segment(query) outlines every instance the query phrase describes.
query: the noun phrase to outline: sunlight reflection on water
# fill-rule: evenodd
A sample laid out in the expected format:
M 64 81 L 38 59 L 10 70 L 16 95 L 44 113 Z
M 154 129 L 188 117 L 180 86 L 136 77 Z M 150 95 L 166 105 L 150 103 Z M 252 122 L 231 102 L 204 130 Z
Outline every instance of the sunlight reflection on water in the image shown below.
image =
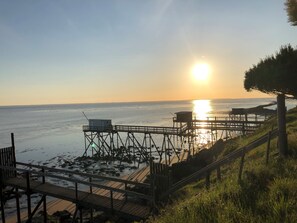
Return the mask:
M 211 105 L 211 101 L 209 100 L 194 100 L 192 101 L 193 107 L 193 118 L 199 120 L 208 120 L 206 119 L 210 116 L 209 115 L 213 110 L 212 106 Z M 210 139 L 209 137 L 210 135 L 208 130 L 204 129 L 198 129 L 200 130 L 195 130 L 198 137 L 196 137 L 196 142 L 201 145 L 209 143 Z M 207 124 L 202 122 L 201 125 L 203 126 L 207 126 L 205 125 Z
M 209 115 L 210 111 L 211 113 L 213 109 L 212 110 L 211 101 L 209 100 L 193 100 L 193 108 L 194 118 L 202 120 L 206 120 Z

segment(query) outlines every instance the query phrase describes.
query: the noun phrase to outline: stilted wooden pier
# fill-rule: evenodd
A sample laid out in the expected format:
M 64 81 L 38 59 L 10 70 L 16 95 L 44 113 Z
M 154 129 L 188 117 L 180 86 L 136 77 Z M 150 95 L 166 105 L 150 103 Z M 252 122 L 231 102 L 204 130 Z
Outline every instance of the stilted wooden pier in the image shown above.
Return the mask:
M 180 161 L 182 152 L 187 152 L 188 155 L 193 155 L 200 150 L 202 146 L 208 144 L 212 145 L 216 141 L 221 138 L 228 139 L 235 135 L 245 135 L 254 132 L 259 126 L 263 124 L 263 120 L 247 118 L 243 120 L 240 116 L 231 115 L 223 117 L 212 117 L 202 120 L 193 118 L 192 112 L 178 112 L 173 120 L 173 127 L 151 126 L 119 125 L 112 125 L 112 120 L 89 119 L 89 125 L 84 125 L 83 129 L 85 141 L 85 147 L 84 156 L 89 154 L 104 158 L 115 159 L 126 161 L 148 162 L 152 157 L 157 162 L 168 164 L 172 164 L 172 158 L 175 157 Z

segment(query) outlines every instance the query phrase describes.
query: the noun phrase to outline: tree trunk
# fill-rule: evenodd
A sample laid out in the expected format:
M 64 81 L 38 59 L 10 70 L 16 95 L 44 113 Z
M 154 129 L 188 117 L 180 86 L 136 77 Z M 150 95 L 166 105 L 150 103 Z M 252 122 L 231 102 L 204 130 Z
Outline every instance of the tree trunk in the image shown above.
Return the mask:
M 286 126 L 286 112 L 285 99 L 285 95 L 283 94 L 279 94 L 277 97 L 277 115 L 279 134 L 278 138 L 279 146 L 279 152 L 282 157 L 283 157 L 287 156 L 288 152 Z

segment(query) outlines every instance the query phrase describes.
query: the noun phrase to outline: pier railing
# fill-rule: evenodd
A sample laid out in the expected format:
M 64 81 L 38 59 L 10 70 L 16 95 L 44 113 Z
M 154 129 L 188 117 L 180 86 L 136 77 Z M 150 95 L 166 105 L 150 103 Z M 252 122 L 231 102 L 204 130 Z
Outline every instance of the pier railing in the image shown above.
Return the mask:
M 175 135 L 179 134 L 179 128 L 171 127 L 150 126 L 143 126 L 125 125 L 114 125 L 113 128 L 114 131 L 121 132 L 127 132 L 142 133 L 161 134 Z
M 112 192 L 117 192 L 122 194 L 126 196 L 126 197 L 131 196 L 141 198 L 150 201 L 151 197 L 150 195 L 138 193 L 127 189 L 130 187 L 137 186 L 137 187 L 149 189 L 150 185 L 145 183 L 141 183 L 124 179 L 105 176 L 91 174 L 85 173 L 79 173 L 79 172 L 62 169 L 51 168 L 49 167 L 30 164 L 20 162 L 16 162 L 17 166 L 18 167 L 14 169 L 19 172 L 28 173 L 33 176 L 42 177 L 45 181 L 47 176 L 47 178 L 52 178 L 56 179 L 63 180 L 74 183 L 75 190 L 78 190 L 78 185 L 80 184 L 110 191 L 110 197 L 112 201 Z M 120 183 L 124 185 L 124 189 L 121 189 L 114 187 L 98 183 L 95 181 L 104 181 L 115 182 Z M 74 176 L 81 178 L 82 179 L 75 179 Z M 66 176 L 60 176 L 56 174 L 62 174 Z M 20 168 L 20 166 L 26 167 L 28 168 Z M 53 184 L 53 181 L 49 182 Z M 71 177 L 67 177 L 67 175 Z
M 221 130 L 250 132 L 255 131 L 258 127 L 264 123 L 264 121 L 250 120 L 240 120 L 232 119 L 228 117 L 210 117 L 206 119 L 194 119 L 189 123 L 184 124 L 180 127 L 173 127 L 151 126 L 124 125 L 102 126 L 95 126 L 83 125 L 83 131 L 88 132 L 88 131 L 99 132 L 122 132 L 141 133 L 158 134 L 177 135 L 181 135 L 185 134 L 189 130 L 202 129 L 213 130 L 211 131 L 217 130 Z
M 84 125 L 83 127 L 83 131 L 89 131 L 108 132 L 112 131 L 117 132 L 126 132 L 141 133 L 160 134 L 177 135 L 180 133 L 180 129 L 178 128 L 172 127 L 152 126 L 146 126 L 126 125 L 117 125 L 111 126 L 108 128 L 103 128 L 99 126 L 94 126 Z
M 226 118 L 211 117 L 204 120 L 198 119 L 196 119 L 192 120 L 192 128 L 195 129 L 199 129 L 218 130 L 239 131 L 247 132 L 251 132 L 255 131 L 258 127 L 264 123 L 264 121 L 248 120 L 238 120 L 234 119 Z

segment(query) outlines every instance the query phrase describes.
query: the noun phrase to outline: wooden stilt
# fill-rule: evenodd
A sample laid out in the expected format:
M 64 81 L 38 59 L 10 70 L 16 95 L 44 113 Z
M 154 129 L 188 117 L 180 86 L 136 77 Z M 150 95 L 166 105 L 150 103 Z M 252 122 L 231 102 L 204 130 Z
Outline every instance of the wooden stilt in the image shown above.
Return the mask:
M 42 203 L 44 203 L 44 197 L 46 196 L 43 196 L 36 206 L 32 212 L 30 216 L 28 216 L 28 218 L 27 222 L 31 222 L 33 217 L 34 217 L 35 214 Z
M 74 223 L 75 222 L 78 210 L 78 209 L 77 205 L 73 216 L 72 222 Z
M 5 223 L 5 213 L 4 202 L 4 198 L 2 185 L 0 185 L 0 192 L 1 206 L 1 212 L 2 222 Z
M 82 207 L 79 208 L 80 216 L 80 223 L 83 223 L 83 214 Z
M 90 221 L 93 222 L 93 208 L 91 208 L 90 211 Z M 93 192 L 93 189 L 91 185 L 90 186 L 89 190 L 90 188 L 90 194 L 94 193 Z M 92 177 L 89 177 L 89 182 L 92 183 Z
M 44 218 L 44 223 L 47 223 L 47 206 L 46 195 L 44 195 L 43 198 L 43 218 L 44 216 L 43 220 Z
M 26 172 L 26 176 L 27 190 L 27 205 L 28 215 L 30 218 L 31 214 L 31 196 L 30 192 L 31 194 L 30 187 L 30 173 L 28 172 Z
M 15 197 L 16 195 L 16 201 L 17 215 L 17 222 L 20 223 L 21 223 L 20 210 L 20 206 L 19 197 L 18 188 L 16 188 Z
M 113 214 L 113 207 L 114 209 L 113 204 L 113 192 L 114 191 L 110 190 L 110 198 L 111 208 L 110 206 L 111 210 L 111 214 Z

